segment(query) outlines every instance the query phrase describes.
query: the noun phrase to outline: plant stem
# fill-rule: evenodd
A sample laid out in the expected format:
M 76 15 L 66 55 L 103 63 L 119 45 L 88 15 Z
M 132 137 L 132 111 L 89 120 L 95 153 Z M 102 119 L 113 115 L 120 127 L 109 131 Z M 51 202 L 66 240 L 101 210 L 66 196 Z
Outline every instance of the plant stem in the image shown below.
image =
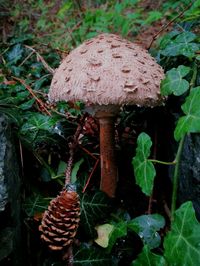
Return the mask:
M 193 73 L 190 83 L 190 89 L 194 87 L 195 86 L 195 82 L 197 77 L 197 65 L 194 61 L 193 69 Z
M 184 134 L 181 139 L 179 143 L 178 149 L 175 160 L 175 166 L 173 180 L 173 189 L 172 194 L 171 211 L 171 223 L 174 219 L 174 215 L 176 208 L 177 193 L 179 180 L 179 172 L 181 155 L 184 143 L 185 135 L 186 134 Z M 195 82 L 197 77 L 197 66 L 196 62 L 194 62 L 193 69 L 193 74 L 190 83 L 190 90 L 195 86 Z
M 151 161 L 153 163 L 157 163 L 165 165 L 175 165 L 176 163 L 176 161 L 175 160 L 171 162 L 166 162 L 154 159 L 150 159 L 147 161 Z
M 174 219 L 174 215 L 176 208 L 177 191 L 178 189 L 179 173 L 180 163 L 181 155 L 183 147 L 185 136 L 185 134 L 181 139 L 179 143 L 178 149 L 175 160 L 176 163 L 175 166 L 173 178 L 173 188 L 172 195 L 171 212 L 171 221 L 175 220 Z

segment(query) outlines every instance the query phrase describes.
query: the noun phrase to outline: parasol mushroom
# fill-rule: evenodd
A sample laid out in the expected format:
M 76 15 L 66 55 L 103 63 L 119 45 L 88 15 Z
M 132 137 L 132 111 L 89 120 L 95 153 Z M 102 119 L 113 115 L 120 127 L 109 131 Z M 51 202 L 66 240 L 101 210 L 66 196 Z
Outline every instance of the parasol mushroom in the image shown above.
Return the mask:
M 100 147 L 101 169 L 101 181 L 100 188 L 111 197 L 115 197 L 115 191 L 117 183 L 117 166 L 115 161 L 114 134 L 114 119 L 122 105 L 153 106 L 159 105 L 163 102 L 163 98 L 160 93 L 160 82 L 164 77 L 164 73 L 162 69 L 150 55 L 146 50 L 135 44 L 114 34 L 103 33 L 85 42 L 71 52 L 61 63 L 59 67 L 54 74 L 49 93 L 49 97 L 51 101 L 82 101 L 93 113 L 99 119 L 100 125 Z

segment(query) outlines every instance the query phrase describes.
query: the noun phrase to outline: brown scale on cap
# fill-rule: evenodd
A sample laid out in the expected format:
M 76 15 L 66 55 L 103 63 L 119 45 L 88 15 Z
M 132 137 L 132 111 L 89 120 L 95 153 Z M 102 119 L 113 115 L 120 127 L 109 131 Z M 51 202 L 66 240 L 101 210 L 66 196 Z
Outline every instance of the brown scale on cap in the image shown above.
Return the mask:
M 117 169 L 113 153 L 114 149 L 114 142 L 113 138 L 114 132 L 114 117 L 118 111 L 120 106 L 128 104 L 142 106 L 154 106 L 162 104 L 163 98 L 160 93 L 160 83 L 164 76 L 163 70 L 156 62 L 146 50 L 135 44 L 114 34 L 103 33 L 85 42 L 75 49 L 64 59 L 54 75 L 49 92 L 49 98 L 53 101 L 81 101 L 92 108 L 95 115 L 99 118 L 100 126 L 100 142 L 101 164 L 101 189 L 106 192 L 109 196 L 113 197 L 115 193 L 117 174 Z

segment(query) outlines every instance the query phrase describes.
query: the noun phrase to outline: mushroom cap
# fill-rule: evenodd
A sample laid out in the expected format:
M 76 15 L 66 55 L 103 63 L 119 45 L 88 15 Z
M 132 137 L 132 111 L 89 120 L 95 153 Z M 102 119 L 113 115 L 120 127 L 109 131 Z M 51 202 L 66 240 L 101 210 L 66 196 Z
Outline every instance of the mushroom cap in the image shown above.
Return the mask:
M 49 93 L 49 99 L 52 101 L 83 101 L 87 106 L 94 105 L 113 105 L 118 106 L 126 104 L 134 104 L 140 106 L 152 106 L 159 105 L 163 102 L 163 98 L 160 93 L 160 84 L 164 76 L 163 70 L 156 62 L 147 51 L 136 44 L 113 34 L 104 33 L 86 41 L 69 53 L 69 54 L 60 64 L 53 77 Z

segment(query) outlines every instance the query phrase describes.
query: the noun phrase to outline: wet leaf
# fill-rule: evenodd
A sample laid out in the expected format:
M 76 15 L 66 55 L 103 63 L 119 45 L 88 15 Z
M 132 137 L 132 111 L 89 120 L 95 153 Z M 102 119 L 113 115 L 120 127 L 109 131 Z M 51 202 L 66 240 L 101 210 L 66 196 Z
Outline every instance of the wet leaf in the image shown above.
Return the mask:
M 144 215 L 137 217 L 129 222 L 128 223 L 128 228 L 129 228 L 134 231 L 139 235 L 142 240 L 150 249 L 158 247 L 160 245 L 161 239 L 159 234 L 158 231 L 165 226 L 165 221 L 163 217 L 161 215 L 157 214 L 153 214 L 151 215 Z
M 164 242 L 164 246 L 165 250 L 164 255 L 167 261 L 170 266 L 181 265 L 193 266 L 194 265 L 199 265 L 200 259 L 200 224 L 197 220 L 195 216 L 195 212 L 191 202 L 187 202 L 182 204 L 180 208 L 175 212 L 175 217 L 173 223 L 172 221 L 171 230 L 165 238 Z
M 200 106 L 199 102 L 200 96 L 200 87 L 196 87 L 191 90 L 191 91 L 185 102 L 181 107 L 185 115 L 180 118 L 179 118 L 174 134 L 176 140 L 179 141 L 185 134 L 189 133 L 193 133 L 200 132 Z
M 179 96 L 181 95 L 189 89 L 189 83 L 186 79 L 182 79 L 190 72 L 191 69 L 192 68 L 181 65 L 177 67 L 179 68 L 173 68 L 166 73 L 166 76 L 164 80 L 162 80 L 161 85 L 161 93 L 164 95 L 168 95 L 173 94 L 177 96 Z
M 142 132 L 139 136 L 137 140 L 137 143 L 136 154 L 132 161 L 135 176 L 136 180 L 136 184 L 139 185 L 142 190 L 142 192 L 149 196 L 151 195 L 153 187 L 154 178 L 156 174 L 156 172 L 153 164 L 148 158 L 150 154 L 151 150 L 152 142 L 150 138 L 146 133 Z
M 141 265 L 150 266 L 166 266 L 166 264 L 165 259 L 161 256 L 157 255 L 151 251 L 147 245 L 145 246 L 144 246 L 142 251 L 139 255 L 137 259 L 131 263 L 131 266 L 143 266 Z

